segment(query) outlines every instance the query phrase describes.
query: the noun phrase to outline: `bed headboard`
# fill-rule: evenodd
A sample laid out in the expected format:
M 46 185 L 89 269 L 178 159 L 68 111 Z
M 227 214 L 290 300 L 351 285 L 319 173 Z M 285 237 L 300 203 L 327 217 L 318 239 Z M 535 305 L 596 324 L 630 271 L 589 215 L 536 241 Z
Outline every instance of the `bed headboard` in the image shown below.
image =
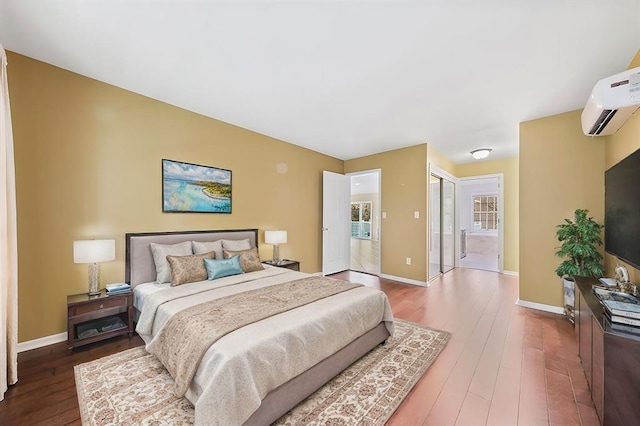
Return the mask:
M 258 247 L 258 229 L 243 229 L 239 230 L 215 230 L 193 231 L 138 233 L 125 233 L 126 246 L 125 251 L 125 281 L 134 287 L 138 284 L 155 281 L 156 277 L 156 269 L 149 243 L 168 244 L 175 244 L 186 241 L 210 242 L 222 239 L 233 240 L 240 240 L 248 238 L 252 247 Z

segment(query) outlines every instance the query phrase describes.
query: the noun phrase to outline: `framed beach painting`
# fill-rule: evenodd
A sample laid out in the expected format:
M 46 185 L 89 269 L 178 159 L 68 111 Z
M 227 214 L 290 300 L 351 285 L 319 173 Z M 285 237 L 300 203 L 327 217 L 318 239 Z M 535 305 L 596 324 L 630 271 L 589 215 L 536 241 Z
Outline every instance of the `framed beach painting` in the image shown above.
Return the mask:
M 232 195 L 231 172 L 230 170 L 170 160 L 162 159 L 163 211 L 168 212 L 223 213 L 231 214 L 232 210 Z

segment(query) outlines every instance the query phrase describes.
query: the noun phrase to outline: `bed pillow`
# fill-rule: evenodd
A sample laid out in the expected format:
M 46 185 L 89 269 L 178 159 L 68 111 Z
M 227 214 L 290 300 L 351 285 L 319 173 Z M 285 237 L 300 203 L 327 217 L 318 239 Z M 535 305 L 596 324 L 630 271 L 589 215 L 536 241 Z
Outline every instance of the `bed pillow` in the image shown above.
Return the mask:
M 240 265 L 240 256 L 236 255 L 228 259 L 204 259 L 205 266 L 208 280 L 213 280 L 224 277 L 241 274 L 244 273 Z
M 223 259 L 223 249 L 221 240 L 210 242 L 204 242 L 192 241 L 193 254 L 202 254 L 214 251 L 216 255 L 216 259 Z
M 250 242 L 249 238 L 241 240 L 222 240 L 222 246 L 224 250 L 228 250 L 237 251 L 250 249 L 252 248 Z
M 171 270 L 168 262 L 166 258 L 168 255 L 177 256 L 192 255 L 192 248 L 190 240 L 184 242 L 172 245 L 166 245 L 154 243 L 150 243 L 150 246 L 155 264 L 156 268 L 156 282 L 160 284 L 164 283 L 171 282 Z
M 231 250 L 224 250 L 223 253 L 225 259 L 230 258 L 233 256 L 239 255 L 240 259 L 240 264 L 243 272 L 252 272 L 257 271 L 265 269 L 264 268 L 259 257 L 257 248 L 256 247 L 246 250 L 233 251 Z
M 215 259 L 215 252 L 211 251 L 212 252 L 201 254 L 195 254 L 183 256 L 176 256 L 168 255 L 167 260 L 171 269 L 171 286 L 176 286 L 187 283 L 207 280 L 207 271 L 205 267 L 204 259 Z

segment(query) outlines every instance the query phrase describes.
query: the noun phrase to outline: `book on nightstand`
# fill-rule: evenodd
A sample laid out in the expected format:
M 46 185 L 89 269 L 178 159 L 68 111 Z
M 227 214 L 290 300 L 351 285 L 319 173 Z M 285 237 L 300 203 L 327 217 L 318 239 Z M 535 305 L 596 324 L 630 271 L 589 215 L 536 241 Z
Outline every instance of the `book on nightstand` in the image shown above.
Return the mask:
M 116 283 L 112 284 L 108 284 L 105 286 L 107 295 L 111 295 L 122 294 L 131 292 L 131 288 L 129 284 L 125 283 Z

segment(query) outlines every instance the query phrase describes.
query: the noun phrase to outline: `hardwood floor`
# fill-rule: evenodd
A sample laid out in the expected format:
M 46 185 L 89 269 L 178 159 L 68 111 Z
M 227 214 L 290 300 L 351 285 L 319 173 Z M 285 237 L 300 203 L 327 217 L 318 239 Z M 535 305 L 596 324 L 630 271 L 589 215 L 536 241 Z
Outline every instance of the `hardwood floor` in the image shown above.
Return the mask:
M 350 272 L 341 273 L 336 276 L 382 289 L 388 296 L 395 316 L 451 332 L 453 336 L 446 347 L 389 421 L 390 425 L 600 425 L 578 357 L 573 326 L 561 316 L 524 308 L 515 305 L 518 295 L 518 278 L 486 271 L 458 268 L 431 282 L 428 288 L 401 284 L 371 276 Z
M 491 272 L 460 268 L 450 272 L 432 282 L 429 288 L 402 284 L 369 275 L 346 271 L 334 276 L 381 289 L 387 294 L 397 317 L 451 332 L 453 338 L 387 424 L 394 425 L 599 425 L 598 420 L 578 358 L 573 326 L 560 316 L 527 309 L 514 305 L 518 295 L 517 278 Z M 91 345 L 69 352 L 62 343 L 19 354 L 19 382 L 9 389 L 0 405 L 0 425 L 80 425 L 80 419 L 72 366 L 143 344 L 136 335 L 131 339 L 123 337 Z

